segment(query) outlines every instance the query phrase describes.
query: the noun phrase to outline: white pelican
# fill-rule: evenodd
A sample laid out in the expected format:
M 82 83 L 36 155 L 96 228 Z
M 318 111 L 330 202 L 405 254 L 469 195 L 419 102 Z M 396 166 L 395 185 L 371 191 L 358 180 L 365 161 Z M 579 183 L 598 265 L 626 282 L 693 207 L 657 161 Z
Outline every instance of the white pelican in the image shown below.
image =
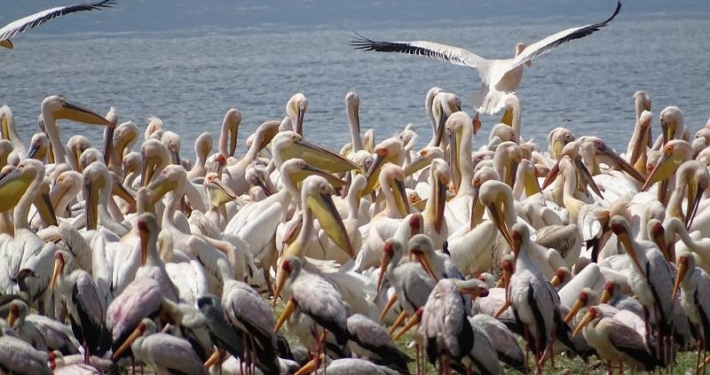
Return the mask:
M 4 47 L 12 50 L 14 46 L 10 39 L 18 34 L 38 26 L 50 20 L 60 16 L 82 11 L 99 10 L 103 8 L 110 8 L 115 2 L 115 0 L 106 0 L 98 2 L 56 7 L 44 10 L 11 22 L 0 29 L 0 47 Z
M 27 279 L 31 295 L 35 298 L 42 296 L 40 304 L 40 311 L 46 312 L 51 294 L 47 288 L 52 267 L 55 248 L 55 243 L 45 243 L 30 227 L 28 221 L 29 209 L 37 195 L 41 193 L 39 188 L 44 180 L 44 165 L 39 161 L 32 159 L 25 159 L 11 172 L 3 178 L 0 187 L 4 194 L 0 211 L 6 211 L 13 206 L 16 206 L 12 217 L 12 223 L 14 227 L 14 238 L 9 238 L 6 233 L 1 237 L 4 241 L 0 247 L 0 257 L 6 260 L 0 270 L 0 280 L 4 294 L 17 292 L 11 281 L 21 269 L 27 268 L 35 272 L 39 276 Z
M 21 155 L 25 156 L 25 146 L 19 137 L 15 126 L 13 113 L 9 106 L 4 105 L 0 107 L 0 130 L 2 134 L 2 139 L 8 140 L 11 142 L 13 151 L 18 157 Z M 0 45 L 2 45 L 1 41 Z
M 474 102 L 479 111 L 485 114 L 492 114 L 497 112 L 503 107 L 506 94 L 516 91 L 522 79 L 523 64 L 530 65 L 530 61 L 549 52 L 559 45 L 569 41 L 585 37 L 605 26 L 617 16 L 621 8 L 621 2 L 619 1 L 613 14 L 607 19 L 599 23 L 570 28 L 551 35 L 528 46 L 521 43 L 516 44 L 516 57 L 511 59 L 489 60 L 461 48 L 425 41 L 400 42 L 375 41 L 358 35 L 349 45 L 367 51 L 390 52 L 398 52 L 426 56 L 448 61 L 458 65 L 466 66 L 477 69 L 482 86 Z
M 87 109 L 68 102 L 64 98 L 57 96 L 49 96 L 44 99 L 41 105 L 41 115 L 47 135 L 49 138 L 55 163 L 61 163 L 66 162 L 66 154 L 65 149 L 59 134 L 59 129 L 56 123 L 57 119 L 67 119 L 80 122 L 87 124 L 108 126 L 112 123 L 105 118 Z

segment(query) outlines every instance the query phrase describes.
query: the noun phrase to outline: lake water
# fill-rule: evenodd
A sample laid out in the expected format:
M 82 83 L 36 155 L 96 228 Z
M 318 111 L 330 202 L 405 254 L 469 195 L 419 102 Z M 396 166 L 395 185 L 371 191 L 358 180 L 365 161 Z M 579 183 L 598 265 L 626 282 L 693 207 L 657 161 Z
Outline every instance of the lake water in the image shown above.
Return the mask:
M 480 88 L 475 70 L 417 56 L 360 52 L 347 45 L 353 30 L 379 40 L 429 40 L 467 48 L 485 57 L 500 58 L 512 56 L 517 40 L 529 43 L 567 27 L 601 21 L 614 11 L 615 1 L 454 1 L 443 3 L 418 1 L 342 2 L 319 0 L 300 2 L 272 1 L 124 1 L 116 4 L 113 10 L 69 15 L 14 38 L 15 50 L 0 50 L 0 102 L 13 108 L 20 135 L 26 143 L 36 131 L 40 103 L 46 95 L 58 94 L 105 114 L 114 105 L 121 121 L 134 120 L 143 130 L 150 115 L 161 116 L 167 128 L 182 135 L 183 156 L 192 158 L 194 138 L 205 130 L 217 134 L 226 109 L 236 106 L 243 114 L 238 153 L 242 154 L 244 140 L 263 120 L 283 118 L 285 102 L 296 92 L 303 92 L 309 100 L 304 131 L 306 138 L 336 150 L 349 139 L 343 98 L 349 90 L 359 93 L 362 129 L 374 128 L 379 141 L 410 123 L 416 124 L 422 146 L 431 135 L 423 104 L 427 89 L 436 85 L 465 99 Z M 567 126 L 578 136 L 594 133 L 616 149 L 624 149 L 634 124 L 633 93 L 640 88 L 650 93 L 656 118 L 654 134 L 659 134 L 657 116 L 666 105 L 679 105 L 693 134 L 710 117 L 710 37 L 710 1 L 638 1 L 626 1 L 620 15 L 608 27 L 586 38 L 568 43 L 535 61 L 525 74 L 518 93 L 522 106 L 523 138 L 533 138 L 546 148 L 546 134 L 554 127 Z M 57 4 L 54 0 L 7 3 L 0 24 Z M 86 134 L 95 146 L 100 146 L 101 129 L 62 122 L 63 141 L 77 133 Z M 484 116 L 483 139 L 499 116 Z M 464 109 L 472 113 L 472 105 L 465 103 Z

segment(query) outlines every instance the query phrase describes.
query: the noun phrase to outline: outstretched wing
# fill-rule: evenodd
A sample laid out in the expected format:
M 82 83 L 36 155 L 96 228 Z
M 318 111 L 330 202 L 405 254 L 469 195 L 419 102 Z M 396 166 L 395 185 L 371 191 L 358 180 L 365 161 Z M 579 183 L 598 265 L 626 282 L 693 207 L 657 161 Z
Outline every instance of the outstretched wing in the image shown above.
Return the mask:
M 77 12 L 83 11 L 98 10 L 109 7 L 116 2 L 114 0 L 106 0 L 94 3 L 78 4 L 47 9 L 36 13 L 11 22 L 0 29 L 0 41 L 5 41 L 13 37 L 18 34 L 38 26 L 57 17 Z
M 368 51 L 387 52 L 395 52 L 426 56 L 442 60 L 448 61 L 454 64 L 464 66 L 480 69 L 487 60 L 469 51 L 464 49 L 443 44 L 425 41 L 399 42 L 376 41 L 357 35 L 349 44 L 357 49 Z
M 516 57 L 508 68 L 509 71 L 529 60 L 536 58 L 545 54 L 564 43 L 590 35 L 605 26 L 617 16 L 621 8 L 621 2 L 618 1 L 615 11 L 609 18 L 599 23 L 592 24 L 579 27 L 570 28 L 556 33 L 529 45 Z

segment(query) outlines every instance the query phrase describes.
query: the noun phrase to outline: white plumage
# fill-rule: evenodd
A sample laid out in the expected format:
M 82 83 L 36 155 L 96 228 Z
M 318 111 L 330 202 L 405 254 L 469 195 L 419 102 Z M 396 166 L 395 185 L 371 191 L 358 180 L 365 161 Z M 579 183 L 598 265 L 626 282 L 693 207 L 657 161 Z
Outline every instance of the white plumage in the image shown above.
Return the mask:
M 389 52 L 398 52 L 426 56 L 477 69 L 482 85 L 480 92 L 474 97 L 474 104 L 480 113 L 491 114 L 498 112 L 504 105 L 506 94 L 516 91 L 522 79 L 523 64 L 547 53 L 563 43 L 589 35 L 605 26 L 615 18 L 620 10 L 622 3 L 618 2 L 614 13 L 607 19 L 599 23 L 565 29 L 526 46 L 520 42 L 516 47 L 516 57 L 509 59 L 487 59 L 465 49 L 437 43 L 425 41 L 399 42 L 375 41 L 358 35 L 350 44 L 355 48 L 368 51 Z

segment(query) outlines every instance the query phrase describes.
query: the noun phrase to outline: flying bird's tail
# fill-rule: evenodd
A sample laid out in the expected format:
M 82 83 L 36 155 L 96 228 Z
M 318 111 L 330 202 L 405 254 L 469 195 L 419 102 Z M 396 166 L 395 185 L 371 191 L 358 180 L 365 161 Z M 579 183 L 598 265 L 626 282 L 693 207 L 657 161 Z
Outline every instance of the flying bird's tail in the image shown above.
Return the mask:
M 469 102 L 471 102 L 476 110 L 483 114 L 490 115 L 497 113 L 505 107 L 505 100 L 508 94 L 502 91 L 494 90 L 496 89 L 491 90 L 488 85 L 483 84 L 479 92 L 469 96 Z

